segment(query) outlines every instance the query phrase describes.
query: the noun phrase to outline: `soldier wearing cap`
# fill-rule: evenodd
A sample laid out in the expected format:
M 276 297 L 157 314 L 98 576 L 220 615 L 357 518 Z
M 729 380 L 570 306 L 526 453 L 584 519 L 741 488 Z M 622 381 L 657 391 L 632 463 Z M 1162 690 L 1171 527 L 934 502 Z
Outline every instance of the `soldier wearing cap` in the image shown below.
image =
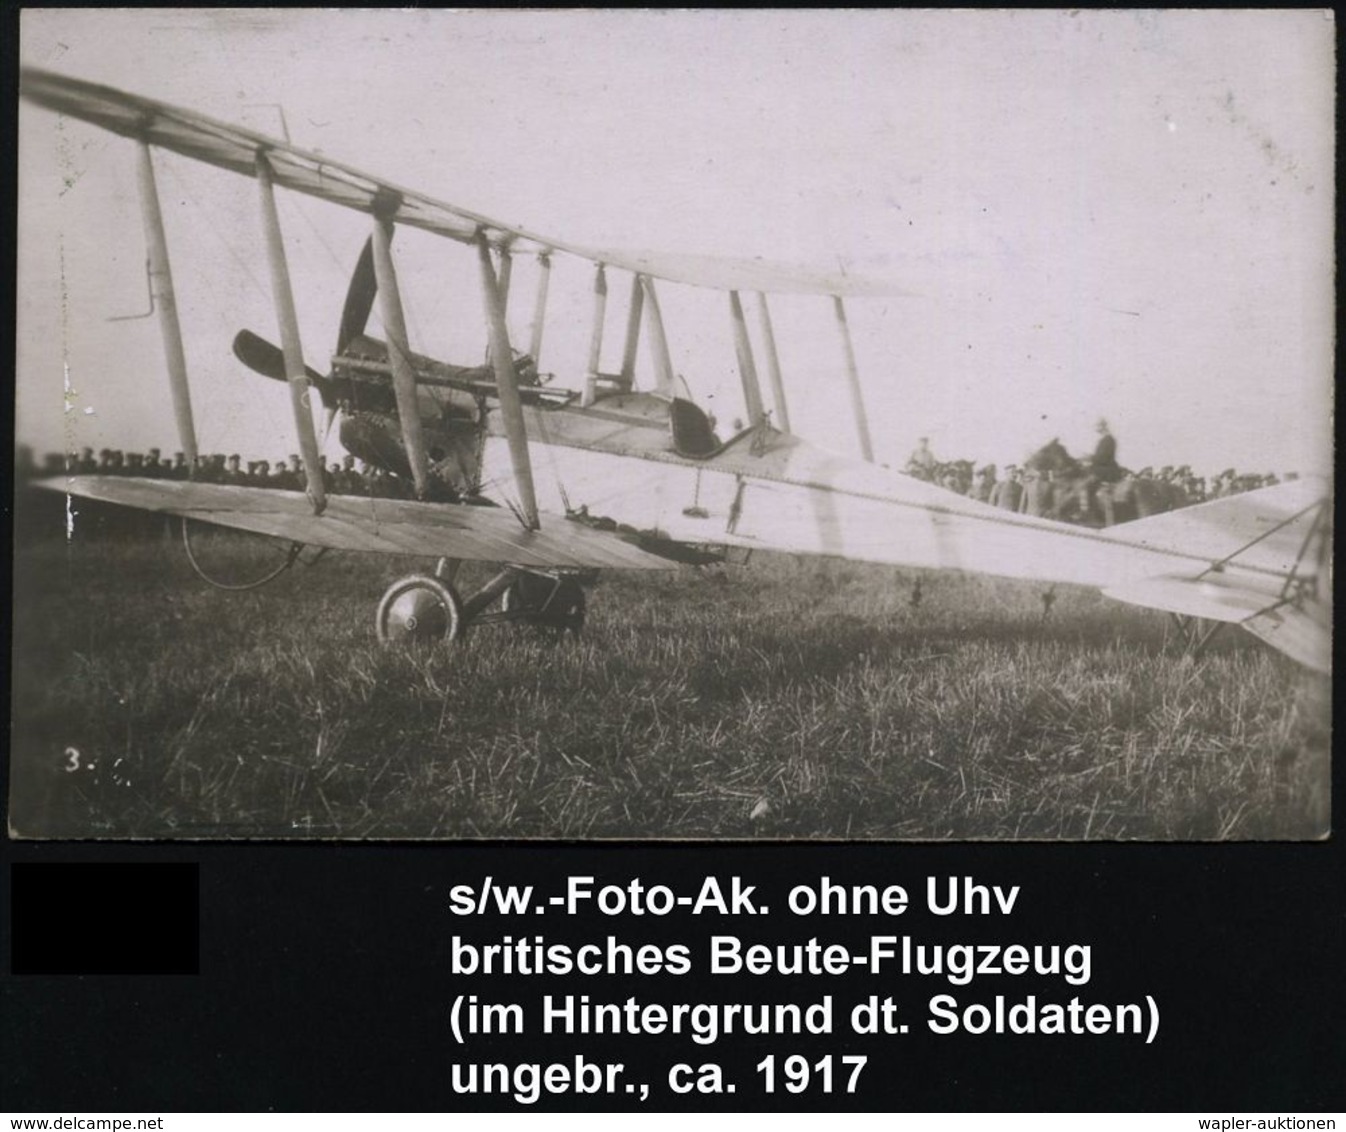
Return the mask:
M 991 500 L 992 505 L 998 508 L 1013 512 L 1019 511 L 1023 495 L 1022 473 L 1016 465 L 1008 465 L 1004 478 L 996 484 Z
M 233 485 L 241 485 L 244 481 L 244 476 L 240 467 L 240 454 L 235 453 L 229 455 L 224 469 L 221 476 L 221 482 Z
M 297 486 L 290 473 L 286 459 L 280 458 L 271 465 L 272 468 L 270 486 L 283 490 L 295 490 Z
M 921 436 L 917 447 L 910 455 L 906 469 L 909 474 L 928 481 L 933 479 L 937 460 L 929 445 L 929 437 Z
M 970 494 L 972 498 L 979 502 L 990 504 L 997 485 L 995 465 L 988 464 L 980 469 L 977 478 L 972 487 Z
M 334 491 L 340 494 L 354 494 L 359 492 L 359 479 L 354 467 L 354 457 L 347 452 L 339 464 L 333 464 L 333 471 Z
M 1029 468 L 1026 472 L 1019 508 L 1020 513 L 1036 517 L 1052 517 L 1054 513 L 1055 495 L 1051 472 Z
M 296 486 L 296 490 L 305 490 L 307 485 L 307 477 L 299 455 L 292 453 L 289 457 L 289 473 Z
M 1105 526 L 1111 526 L 1115 522 L 1113 487 L 1122 477 L 1123 472 L 1116 459 L 1117 444 L 1106 419 L 1101 418 L 1095 423 L 1099 438 L 1089 464 L 1089 474 L 1085 484 L 1087 515 L 1092 516 L 1095 510 L 1095 500 L 1101 509 Z

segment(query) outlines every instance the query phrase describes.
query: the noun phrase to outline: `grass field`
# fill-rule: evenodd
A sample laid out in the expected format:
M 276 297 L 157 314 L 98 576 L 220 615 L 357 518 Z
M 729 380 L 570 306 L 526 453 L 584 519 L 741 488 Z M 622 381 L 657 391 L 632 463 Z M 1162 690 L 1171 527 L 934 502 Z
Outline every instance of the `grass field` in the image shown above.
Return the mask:
M 210 589 L 191 574 L 178 544 L 154 536 L 140 541 L 46 539 L 19 546 L 16 565 L 11 826 L 19 835 L 77 837 L 1144 839 L 1317 838 L 1329 830 L 1330 686 L 1245 635 L 1227 632 L 1199 662 L 1182 655 L 1162 616 L 1063 588 L 1045 619 L 1040 585 L 783 557 L 756 557 L 746 565 L 607 577 L 589 594 L 589 622 L 582 636 L 549 637 L 521 624 L 479 628 L 458 644 L 407 653 L 377 644 L 372 612 L 385 585 L 426 563 L 334 555 L 256 592 L 233 596 Z M 241 553 L 220 539 L 216 560 Z

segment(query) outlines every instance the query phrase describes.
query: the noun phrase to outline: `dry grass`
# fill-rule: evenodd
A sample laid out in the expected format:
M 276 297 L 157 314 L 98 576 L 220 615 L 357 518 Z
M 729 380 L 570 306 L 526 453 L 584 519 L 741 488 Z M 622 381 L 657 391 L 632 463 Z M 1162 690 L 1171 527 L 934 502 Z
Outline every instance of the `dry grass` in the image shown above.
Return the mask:
M 1045 621 L 1039 587 L 967 576 L 920 574 L 922 600 L 911 602 L 917 572 L 771 556 L 740 566 L 645 577 L 608 575 L 590 595 L 590 621 L 582 637 L 550 638 L 518 625 L 481 628 L 456 645 L 409 653 L 380 648 L 372 632 L 372 611 L 384 585 L 421 564 L 347 555 L 293 571 L 265 590 L 234 597 L 208 589 L 191 574 L 174 544 L 151 538 L 32 542 L 19 551 L 16 569 L 12 826 L 23 835 L 145 837 L 553 838 L 1218 839 L 1321 837 L 1329 828 L 1329 687 L 1256 642 L 1230 632 L 1195 664 L 1169 641 L 1165 619 L 1079 591 L 1062 591 Z

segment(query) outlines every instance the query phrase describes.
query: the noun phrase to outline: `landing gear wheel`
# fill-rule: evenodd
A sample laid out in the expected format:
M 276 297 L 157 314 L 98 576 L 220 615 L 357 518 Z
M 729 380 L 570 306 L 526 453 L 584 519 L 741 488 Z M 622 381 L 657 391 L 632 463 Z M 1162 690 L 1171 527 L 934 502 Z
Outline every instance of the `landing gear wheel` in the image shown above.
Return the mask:
M 523 574 L 505 590 L 502 601 L 502 610 L 528 623 L 543 628 L 579 633 L 584 625 L 586 610 L 585 591 L 579 583 L 570 578 L 555 579 L 541 575 Z
M 433 644 L 441 640 L 453 641 L 461 635 L 464 626 L 463 603 L 452 588 L 436 578 L 420 575 L 413 575 L 395 582 L 385 593 L 379 604 L 376 616 L 376 627 L 379 641 L 385 643 Z

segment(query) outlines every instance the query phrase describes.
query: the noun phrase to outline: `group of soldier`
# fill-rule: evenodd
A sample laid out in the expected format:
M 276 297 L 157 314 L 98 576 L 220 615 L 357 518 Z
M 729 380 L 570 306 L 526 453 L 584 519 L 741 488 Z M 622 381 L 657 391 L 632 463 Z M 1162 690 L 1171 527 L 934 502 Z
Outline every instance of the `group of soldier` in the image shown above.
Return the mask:
M 307 488 L 307 476 L 298 453 L 274 461 L 249 460 L 245 465 L 238 454 L 198 455 L 193 468 L 182 451 L 165 458 L 158 447 L 142 453 L 105 448 L 96 455 L 88 446 L 76 454 L 48 453 L 39 469 L 30 450 L 21 446 L 18 450 L 17 474 L 20 479 L 39 475 L 120 475 L 181 480 L 302 491 Z M 340 463 L 334 462 L 324 469 L 324 486 L 327 493 L 410 499 L 409 486 L 401 479 L 347 454 Z
M 923 436 L 905 468 L 908 474 L 974 500 L 1014 513 L 1106 525 L 1127 518 L 1139 518 L 1280 483 L 1277 474 L 1243 474 L 1230 467 L 1209 480 L 1194 473 L 1189 465 L 1146 467 L 1136 472 L 1116 464 L 1116 444 L 1105 421 L 1099 421 L 1100 445 L 1080 476 L 1012 464 L 1000 471 L 993 463 L 979 467 L 971 460 L 938 461 Z M 1286 479 L 1297 478 L 1295 473 L 1288 473 Z
M 1107 525 L 1280 483 L 1276 474 L 1243 474 L 1230 467 L 1208 481 L 1185 465 L 1131 471 L 1115 464 L 1115 440 L 1100 420 L 1100 443 L 1082 478 L 1010 464 L 1001 473 L 993 463 L 977 467 L 972 460 L 938 461 L 924 437 L 907 463 L 908 474 L 974 500 L 1014 513 Z M 300 457 L 296 453 L 275 461 L 249 460 L 245 465 L 238 454 L 199 455 L 192 469 L 182 451 L 166 458 L 157 447 L 142 453 L 105 448 L 96 455 L 90 447 L 75 454 L 48 453 L 39 468 L 29 448 L 16 448 L 18 481 L 42 475 L 122 475 L 304 491 L 308 482 Z M 323 473 L 327 493 L 387 498 L 411 498 L 410 482 L 346 455 L 340 463 L 332 462 Z

